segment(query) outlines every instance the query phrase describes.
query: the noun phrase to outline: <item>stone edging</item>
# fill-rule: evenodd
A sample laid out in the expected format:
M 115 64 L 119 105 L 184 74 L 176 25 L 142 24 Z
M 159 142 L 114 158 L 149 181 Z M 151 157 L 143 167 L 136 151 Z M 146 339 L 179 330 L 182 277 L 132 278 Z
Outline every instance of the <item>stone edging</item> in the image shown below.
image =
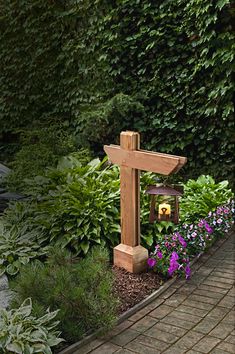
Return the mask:
M 167 282 L 154 292 L 133 307 L 122 314 L 118 319 L 116 325 L 121 323 L 149 304 L 169 288 L 178 278 L 176 276 L 171 279 L 167 281 Z M 100 329 L 81 340 L 77 342 L 66 348 L 57 354 L 71 354 L 75 351 L 92 341 L 96 339 L 102 331 L 102 329 Z M 218 240 L 210 249 L 207 253 L 202 253 L 194 258 L 190 263 L 191 267 L 197 263 L 203 256 L 207 255 L 206 259 L 210 257 L 212 252 L 213 253 L 226 241 L 233 229 L 224 237 Z M 197 267 L 193 272 L 197 271 Z

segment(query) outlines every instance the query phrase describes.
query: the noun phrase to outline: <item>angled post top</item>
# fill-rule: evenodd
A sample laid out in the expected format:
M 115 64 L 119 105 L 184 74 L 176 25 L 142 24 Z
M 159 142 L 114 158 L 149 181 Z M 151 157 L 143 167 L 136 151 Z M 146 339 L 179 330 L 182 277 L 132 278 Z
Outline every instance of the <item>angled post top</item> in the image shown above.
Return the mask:
M 120 146 L 116 145 L 105 145 L 104 149 L 112 163 L 131 168 L 141 170 L 153 172 L 165 175 L 178 172 L 184 165 L 187 161 L 186 157 L 179 156 L 155 152 L 143 150 L 139 148 L 140 144 L 140 138 L 139 133 L 130 131 L 126 131 L 121 133 L 120 138 Z M 138 146 L 138 149 L 135 147 Z

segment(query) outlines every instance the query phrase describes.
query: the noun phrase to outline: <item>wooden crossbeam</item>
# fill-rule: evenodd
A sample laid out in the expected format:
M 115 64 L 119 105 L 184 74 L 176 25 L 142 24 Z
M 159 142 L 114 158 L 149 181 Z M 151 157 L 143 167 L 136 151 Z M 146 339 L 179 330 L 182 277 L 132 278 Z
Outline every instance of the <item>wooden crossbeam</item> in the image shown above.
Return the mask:
M 111 162 L 120 166 L 124 166 L 140 170 L 149 171 L 165 175 L 168 175 L 172 173 L 176 173 L 186 162 L 188 160 L 184 157 L 154 152 L 147 151 L 143 150 L 127 150 L 123 149 L 119 146 L 115 145 L 111 145 L 109 146 L 105 145 L 104 149 L 108 156 Z

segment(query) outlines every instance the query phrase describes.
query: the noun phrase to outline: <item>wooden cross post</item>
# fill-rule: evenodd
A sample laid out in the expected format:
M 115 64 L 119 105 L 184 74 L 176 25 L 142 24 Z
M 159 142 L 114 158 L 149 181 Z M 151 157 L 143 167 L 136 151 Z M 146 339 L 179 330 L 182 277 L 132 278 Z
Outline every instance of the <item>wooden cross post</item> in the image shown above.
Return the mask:
M 140 150 L 140 137 L 138 132 L 125 131 L 120 134 L 120 146 L 114 145 L 106 146 L 105 144 L 104 149 L 108 156 L 110 161 L 120 166 L 121 204 L 121 242 L 118 246 L 114 248 L 114 264 L 119 267 L 123 267 L 130 272 L 137 273 L 143 271 L 147 265 L 148 251 L 140 245 L 140 170 L 144 170 L 166 175 L 177 172 L 186 162 L 186 157 L 177 156 Z

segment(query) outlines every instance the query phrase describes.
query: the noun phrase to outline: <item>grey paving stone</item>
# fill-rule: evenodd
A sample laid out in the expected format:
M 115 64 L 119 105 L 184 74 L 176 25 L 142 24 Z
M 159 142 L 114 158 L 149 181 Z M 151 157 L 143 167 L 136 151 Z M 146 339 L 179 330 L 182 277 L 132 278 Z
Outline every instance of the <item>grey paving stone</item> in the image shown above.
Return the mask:
M 135 340 L 135 341 L 143 344 L 143 345 L 157 349 L 161 351 L 164 350 L 170 346 L 170 343 L 168 343 L 164 342 L 152 337 L 150 337 L 146 335 L 139 335 Z
M 184 301 L 187 297 L 187 295 L 183 294 L 173 294 L 171 297 L 166 300 L 164 304 L 169 306 L 176 307 Z
M 183 354 L 185 353 L 185 349 L 180 348 L 175 345 L 171 346 L 170 348 L 163 352 L 165 354 Z
M 122 332 L 126 329 L 133 325 L 133 322 L 129 321 L 130 320 L 126 320 L 120 323 L 120 324 L 116 326 L 103 337 L 105 338 L 109 338 L 114 336 Z
M 202 317 L 201 317 L 180 311 L 178 311 L 177 309 L 174 311 L 170 313 L 172 314 L 169 314 L 177 319 L 180 319 L 188 321 L 196 324 L 200 321 L 201 321 Z
M 200 309 L 211 310 L 214 306 L 213 304 L 209 304 L 198 301 L 195 301 L 191 299 L 187 299 L 181 304 L 183 305 L 190 306 L 194 308 Z
M 151 328 L 144 333 L 149 336 L 157 339 L 164 342 L 169 343 L 173 343 L 175 342 L 180 338 L 174 334 L 165 332 L 160 330 L 156 328 Z
M 180 337 L 184 335 L 187 331 L 187 329 L 180 328 L 175 326 L 164 323 L 161 321 L 155 325 L 151 328 L 156 329 L 165 332 L 174 334 Z
M 225 340 L 227 342 L 232 343 L 230 344 L 235 344 L 235 335 L 230 334 Z
M 133 354 L 133 351 L 129 351 L 128 349 L 120 349 L 114 353 L 119 354 Z
M 151 327 L 156 324 L 157 320 L 156 319 L 152 317 L 147 315 L 138 321 L 134 323 L 131 327 L 131 329 L 132 329 L 139 332 L 143 332 L 150 328 Z
M 101 345 L 101 346 L 91 351 L 93 352 L 90 353 L 97 354 L 111 354 L 117 352 L 118 349 L 121 349 L 120 346 L 118 346 L 112 343 L 108 342 Z
M 231 296 L 225 296 L 218 304 L 218 306 L 229 308 L 229 309 L 233 307 L 235 303 L 235 298 Z
M 220 339 L 207 336 L 203 338 L 195 345 L 194 345 L 192 349 L 204 353 L 209 353 L 220 341 Z
M 197 289 L 192 293 L 196 295 L 204 296 L 217 299 L 221 300 L 224 296 L 224 294 L 222 293 L 215 292 L 207 290 L 204 290 L 199 288 Z
M 152 348 L 142 344 L 134 340 L 126 345 L 126 348 L 131 350 L 132 351 L 136 352 L 134 353 L 145 354 L 160 354 L 161 352 L 162 351 L 155 349 L 157 348 Z
M 215 272 L 214 270 L 212 274 L 214 277 L 218 277 L 216 276 L 220 277 L 232 279 L 235 279 L 235 274 L 225 273 L 227 272 L 221 272 L 217 270 Z
M 223 307 L 218 306 L 216 307 L 208 313 L 207 318 L 212 318 L 221 319 L 221 320 L 225 317 L 229 310 L 230 309 L 226 308 Z
M 142 309 L 127 319 L 130 321 L 135 322 L 142 318 L 150 312 L 151 310 L 148 309 L 148 308 L 144 308 Z
M 193 295 L 189 295 L 188 300 L 190 300 L 206 303 L 214 305 L 218 303 L 219 301 L 219 299 L 207 297 L 205 296 L 197 295 L 191 294 Z
M 153 318 L 161 319 L 167 315 L 174 310 L 174 308 L 163 304 L 164 305 L 161 305 L 154 310 L 149 313 L 150 316 L 155 317 Z
M 220 322 L 209 334 L 214 337 L 222 339 L 224 339 L 233 331 L 234 327 L 233 325 L 228 324 Z
M 193 331 L 190 331 L 181 338 L 177 341 L 175 345 L 178 347 L 185 349 L 189 349 L 198 342 L 199 342 L 204 335 L 201 333 Z
M 131 341 L 136 338 L 139 334 L 139 332 L 132 330 L 128 328 L 123 332 L 117 335 L 110 340 L 113 343 L 120 346 L 124 346 Z
M 232 310 L 223 318 L 222 323 L 230 324 L 234 326 L 235 328 L 235 309 Z
M 188 306 L 181 304 L 181 305 L 177 307 L 177 311 L 178 311 L 186 313 L 193 315 L 196 315 L 201 317 L 201 318 L 207 315 L 209 311 L 205 309 L 199 309 L 194 307 Z
M 204 318 L 197 326 L 195 326 L 194 330 L 197 332 L 204 333 L 202 334 L 207 334 L 218 324 L 219 320 L 213 318 L 209 319 L 208 318 Z
M 200 290 L 204 290 L 212 292 L 224 294 L 224 295 L 228 293 L 228 289 L 219 288 L 214 286 L 210 286 L 202 284 L 197 288 Z
M 219 282 L 223 284 L 225 283 L 228 284 L 232 285 L 234 284 L 234 280 L 229 277 L 224 277 L 214 276 L 210 276 L 209 275 L 208 280 L 213 281 L 216 283 Z
M 166 316 L 166 317 L 162 319 L 162 322 L 179 327 L 184 329 L 188 329 L 188 330 L 194 327 L 195 327 L 195 323 L 190 322 L 185 320 L 179 319 L 174 318 L 176 317 L 170 316 Z
M 234 354 L 235 350 L 235 345 L 224 341 L 220 343 L 217 347 L 219 349 L 224 350 L 227 354 L 227 352 L 233 354 Z

